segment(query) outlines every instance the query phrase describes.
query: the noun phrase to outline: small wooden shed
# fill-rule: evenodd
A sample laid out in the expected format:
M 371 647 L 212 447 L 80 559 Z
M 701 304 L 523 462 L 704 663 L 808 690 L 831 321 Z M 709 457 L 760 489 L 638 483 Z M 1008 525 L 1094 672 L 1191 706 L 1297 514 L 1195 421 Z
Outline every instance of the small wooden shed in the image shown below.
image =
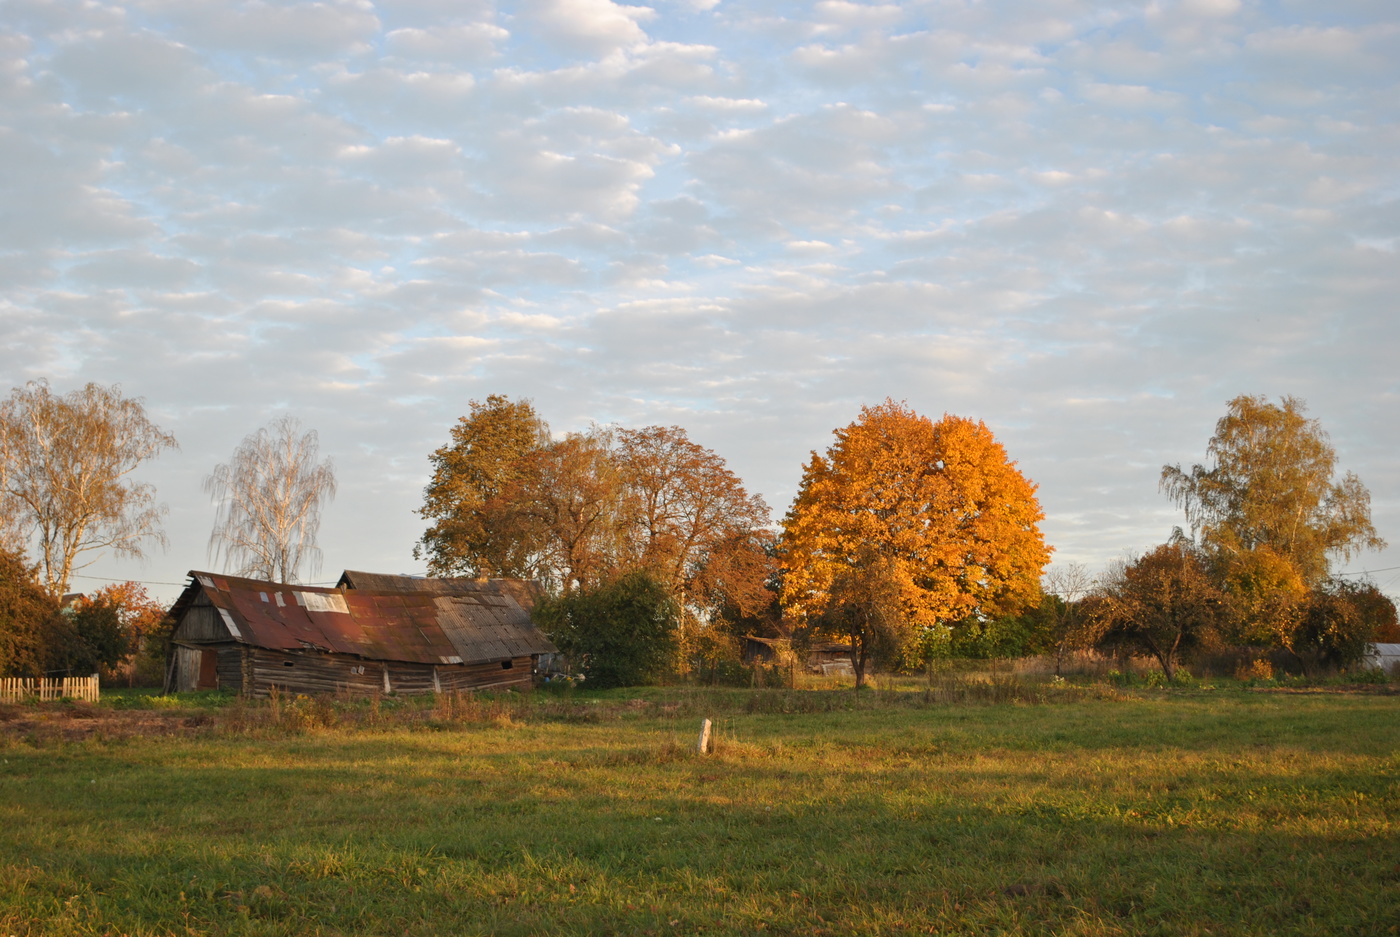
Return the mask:
M 501 580 L 442 581 L 397 577 L 373 584 L 392 588 L 355 588 L 344 577 L 338 588 L 298 586 L 192 571 L 191 581 L 170 611 L 175 621 L 167 670 L 166 690 L 229 689 L 246 695 L 266 696 L 274 685 L 287 693 L 415 693 L 475 689 L 530 689 L 536 657 L 557 651 L 511 592 L 531 593 L 532 586 L 503 586 Z
M 854 669 L 851 653 L 851 645 L 833 642 L 812 645 L 807 660 L 807 667 L 810 672 L 829 675 L 854 676 Z M 873 667 L 867 666 L 867 672 L 873 671 Z
M 772 663 L 780 659 L 782 647 L 789 643 L 785 640 L 761 637 L 753 635 L 746 635 L 743 640 L 742 659 L 745 663 Z

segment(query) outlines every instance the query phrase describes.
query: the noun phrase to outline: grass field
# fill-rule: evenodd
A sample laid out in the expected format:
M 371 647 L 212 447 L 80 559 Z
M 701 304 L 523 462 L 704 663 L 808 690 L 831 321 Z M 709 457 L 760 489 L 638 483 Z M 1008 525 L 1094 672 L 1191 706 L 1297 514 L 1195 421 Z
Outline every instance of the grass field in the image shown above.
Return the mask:
M 965 692 L 946 682 L 938 693 L 657 690 L 389 705 L 280 699 L 275 705 L 160 703 L 126 697 L 103 704 L 114 721 L 80 741 L 42 727 L 82 722 L 64 708 L 9 707 L 0 748 L 0 934 L 1260 934 L 1392 934 L 1400 929 L 1400 696 L 1379 692 L 1258 692 L 1236 687 L 1166 691 L 1005 687 Z M 694 753 L 700 717 L 709 715 L 719 728 L 715 753 Z

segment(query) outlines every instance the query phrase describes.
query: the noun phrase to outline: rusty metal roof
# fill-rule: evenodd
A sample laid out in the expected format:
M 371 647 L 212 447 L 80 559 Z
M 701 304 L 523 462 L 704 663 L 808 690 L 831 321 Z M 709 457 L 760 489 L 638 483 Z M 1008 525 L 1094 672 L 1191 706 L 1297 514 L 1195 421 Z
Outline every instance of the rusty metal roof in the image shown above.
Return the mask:
M 294 650 L 311 648 L 374 659 L 439 664 L 491 661 L 557 651 L 511 595 L 486 592 L 447 596 L 433 591 L 378 591 L 297 586 L 191 571 L 192 581 L 170 612 L 177 619 L 202 593 L 220 613 L 225 625 L 238 641 L 270 649 Z
M 345 570 L 336 586 L 357 590 L 380 592 L 428 592 L 453 595 L 486 594 L 511 596 L 526 612 L 532 611 L 536 603 L 544 594 L 543 586 L 539 581 L 515 579 L 477 579 L 462 577 L 420 577 Z
M 437 596 L 434 601 L 438 622 L 453 645 L 459 648 L 477 648 L 492 652 L 492 659 L 556 652 L 555 648 L 547 642 L 533 624 L 529 616 L 510 595 L 477 594 L 465 595 Z

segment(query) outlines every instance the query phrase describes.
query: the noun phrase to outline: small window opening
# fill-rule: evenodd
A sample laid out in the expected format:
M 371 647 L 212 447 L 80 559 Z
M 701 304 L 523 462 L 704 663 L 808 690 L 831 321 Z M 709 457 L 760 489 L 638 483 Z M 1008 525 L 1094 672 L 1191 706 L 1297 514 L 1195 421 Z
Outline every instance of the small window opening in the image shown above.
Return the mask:
M 513 660 L 505 660 L 501 662 L 501 669 L 513 669 Z
M 286 660 L 288 661 L 283 661 L 283 665 L 287 667 L 291 667 L 295 666 L 294 661 Z
M 268 593 L 264 591 L 260 593 L 261 601 L 264 603 L 268 603 L 269 601 Z

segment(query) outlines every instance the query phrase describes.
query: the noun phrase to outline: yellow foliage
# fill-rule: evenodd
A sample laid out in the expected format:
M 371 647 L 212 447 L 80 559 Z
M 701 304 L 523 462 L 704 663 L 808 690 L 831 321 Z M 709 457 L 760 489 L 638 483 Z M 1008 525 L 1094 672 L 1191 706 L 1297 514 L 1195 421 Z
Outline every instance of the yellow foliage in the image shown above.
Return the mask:
M 1262 545 L 1230 556 L 1225 572 L 1225 588 L 1235 616 L 1243 627 L 1245 640 L 1260 641 L 1291 649 L 1294 633 L 1301 617 L 1309 592 L 1301 572 L 1293 560 L 1268 546 Z
M 1036 487 L 1023 476 L 984 423 L 950 415 L 936 423 L 889 399 L 881 405 L 863 408 L 857 421 L 835 432 L 836 440 L 824 456 L 815 453 L 805 468 L 799 493 L 785 520 L 781 554 L 784 605 L 798 616 L 812 618 L 826 612 L 834 593 L 844 592 L 851 577 L 878 566 L 881 578 L 896 585 L 907 624 L 918 630 L 979 613 L 994 615 L 1017 611 L 1039 599 L 1039 577 L 1050 556 L 1037 524 L 1044 517 L 1035 495 Z
M 1266 681 L 1273 680 L 1275 675 L 1273 666 L 1268 660 L 1260 658 L 1254 660 L 1247 664 L 1241 664 L 1236 670 L 1234 675 L 1237 680 L 1244 681 L 1257 680 Z

